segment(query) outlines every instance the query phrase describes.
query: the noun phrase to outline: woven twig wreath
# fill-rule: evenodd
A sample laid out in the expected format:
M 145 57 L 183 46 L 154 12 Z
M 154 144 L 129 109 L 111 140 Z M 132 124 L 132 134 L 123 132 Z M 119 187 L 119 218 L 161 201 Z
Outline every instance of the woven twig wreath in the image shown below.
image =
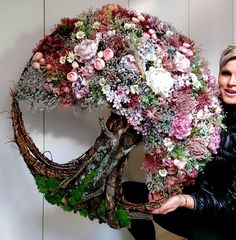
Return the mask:
M 15 140 L 27 165 L 35 179 L 39 190 L 51 204 L 55 204 L 68 211 L 73 211 L 108 224 L 114 228 L 129 226 L 130 218 L 152 218 L 147 210 L 150 205 L 160 205 L 169 197 L 180 192 L 185 185 L 192 184 L 199 172 L 203 170 L 206 164 L 216 152 L 219 144 L 219 136 L 222 118 L 222 111 L 217 97 L 216 82 L 194 42 L 176 30 L 173 26 L 145 13 L 140 14 L 112 4 L 96 10 L 89 10 L 74 18 L 63 18 L 50 35 L 44 37 L 33 51 L 33 55 L 11 93 L 12 99 L 12 117 Z M 37 148 L 25 129 L 18 101 L 26 101 L 33 109 L 46 110 L 59 106 L 85 110 L 101 107 L 111 108 L 111 114 L 106 123 L 100 118 L 101 133 L 91 148 L 80 157 L 65 164 L 58 164 L 45 157 Z M 122 193 L 121 183 L 123 170 L 130 151 L 142 141 L 146 152 L 143 167 L 146 174 L 146 184 L 151 193 L 159 194 L 159 201 L 142 205 L 127 202 Z

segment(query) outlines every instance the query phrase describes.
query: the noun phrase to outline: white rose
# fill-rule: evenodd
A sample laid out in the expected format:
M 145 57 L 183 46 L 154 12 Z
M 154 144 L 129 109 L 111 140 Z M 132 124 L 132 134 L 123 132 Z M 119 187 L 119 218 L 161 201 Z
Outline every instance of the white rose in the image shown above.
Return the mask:
M 160 68 L 150 67 L 148 71 L 145 72 L 146 77 L 147 81 L 147 85 L 151 88 L 154 93 L 157 94 L 166 96 L 171 88 L 172 88 L 174 83 L 174 79 L 171 76 L 170 72 L 166 71 L 164 68 Z

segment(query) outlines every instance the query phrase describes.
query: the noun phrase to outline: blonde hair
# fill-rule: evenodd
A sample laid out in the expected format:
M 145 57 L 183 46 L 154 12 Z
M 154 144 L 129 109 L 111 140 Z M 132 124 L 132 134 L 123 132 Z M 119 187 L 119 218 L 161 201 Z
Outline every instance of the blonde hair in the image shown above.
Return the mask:
M 229 61 L 233 59 L 236 59 L 236 44 L 231 44 L 226 48 L 225 48 L 221 55 L 219 63 L 219 69 L 221 70 L 224 65 Z

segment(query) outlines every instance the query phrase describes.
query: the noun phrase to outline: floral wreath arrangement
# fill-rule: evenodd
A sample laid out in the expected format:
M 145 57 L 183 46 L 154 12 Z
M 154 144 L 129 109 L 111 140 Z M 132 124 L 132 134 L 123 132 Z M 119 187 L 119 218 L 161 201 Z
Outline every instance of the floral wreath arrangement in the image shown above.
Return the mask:
M 200 55 L 200 51 L 192 40 L 177 31 L 172 25 L 162 21 L 157 17 L 128 10 L 116 4 L 108 4 L 99 9 L 85 11 L 75 18 L 64 18 L 56 25 L 51 34 L 44 37 L 33 50 L 33 54 L 11 94 L 13 98 L 12 109 L 12 117 L 15 140 L 26 163 L 35 179 L 39 190 L 51 204 L 56 204 L 65 210 L 78 212 L 92 219 L 97 218 L 101 222 L 105 222 L 114 228 L 128 226 L 130 218 L 145 218 L 150 217 L 146 208 L 149 204 L 160 205 L 169 197 L 182 191 L 184 186 L 194 183 L 199 172 L 203 171 L 206 164 L 218 150 L 220 130 L 223 116 L 221 107 L 217 97 L 218 93 L 215 79 L 208 68 L 207 63 Z M 43 110 L 50 110 L 58 106 L 67 107 L 83 110 L 101 107 L 111 108 L 111 115 L 106 123 L 100 118 L 101 133 L 92 147 L 79 158 L 64 164 L 58 164 L 46 158 L 37 148 L 30 137 L 26 132 L 19 107 L 18 101 L 26 101 L 31 108 Z M 146 174 L 146 183 L 150 192 L 159 194 L 159 201 L 142 205 L 128 202 L 122 194 L 122 172 L 130 151 L 140 142 L 144 144 L 145 158 L 142 166 Z

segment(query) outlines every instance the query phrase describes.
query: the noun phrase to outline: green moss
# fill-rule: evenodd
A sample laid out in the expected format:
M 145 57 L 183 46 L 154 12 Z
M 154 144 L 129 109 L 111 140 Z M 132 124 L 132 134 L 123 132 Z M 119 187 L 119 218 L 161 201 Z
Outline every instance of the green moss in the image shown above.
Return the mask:
M 102 216 L 103 216 L 107 213 L 106 212 L 105 200 L 102 200 L 99 205 L 98 210 L 97 208 L 97 213 Z
M 69 199 L 68 203 L 73 206 L 75 206 L 79 201 L 82 197 L 85 192 L 86 188 L 90 185 L 92 181 L 97 174 L 97 173 L 95 170 L 93 171 L 87 176 L 85 178 L 79 186 L 74 189 Z
M 82 209 L 84 210 L 80 210 L 79 212 L 81 216 L 86 217 L 87 217 L 89 212 L 88 211 L 87 209 Z
M 128 215 L 128 214 L 125 209 L 121 207 L 121 209 L 120 207 L 117 211 L 117 214 L 116 215 L 118 220 L 121 227 L 130 227 L 131 223 L 131 221 Z

